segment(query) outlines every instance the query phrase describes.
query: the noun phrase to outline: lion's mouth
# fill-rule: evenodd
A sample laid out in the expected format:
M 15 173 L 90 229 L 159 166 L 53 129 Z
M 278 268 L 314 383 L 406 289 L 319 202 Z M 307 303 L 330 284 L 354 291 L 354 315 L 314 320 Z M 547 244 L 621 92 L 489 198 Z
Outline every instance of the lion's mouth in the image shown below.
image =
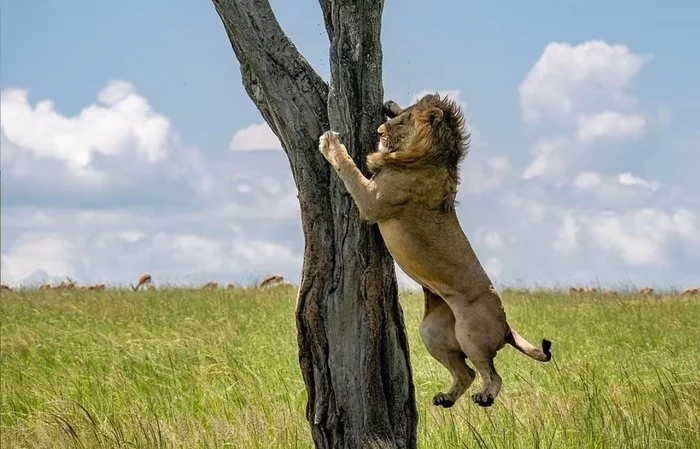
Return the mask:
M 383 152 L 390 153 L 394 151 L 393 145 L 391 143 L 390 139 L 383 135 L 380 135 L 379 144 L 379 151 Z

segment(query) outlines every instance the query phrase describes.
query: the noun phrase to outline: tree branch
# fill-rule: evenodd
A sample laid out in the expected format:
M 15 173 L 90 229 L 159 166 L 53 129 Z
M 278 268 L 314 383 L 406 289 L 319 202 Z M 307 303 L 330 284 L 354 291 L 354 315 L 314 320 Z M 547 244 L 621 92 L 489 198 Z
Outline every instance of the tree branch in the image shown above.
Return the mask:
M 305 130 L 305 135 L 310 141 L 317 142 L 319 136 L 327 128 L 326 117 L 326 105 L 328 86 L 300 53 L 281 28 L 267 0 L 212 0 L 221 19 L 240 65 L 244 86 L 249 95 L 281 142 L 284 149 L 298 147 L 298 131 Z M 287 124 L 294 124 L 302 128 L 290 133 Z M 314 158 L 321 162 L 319 155 L 314 154 Z

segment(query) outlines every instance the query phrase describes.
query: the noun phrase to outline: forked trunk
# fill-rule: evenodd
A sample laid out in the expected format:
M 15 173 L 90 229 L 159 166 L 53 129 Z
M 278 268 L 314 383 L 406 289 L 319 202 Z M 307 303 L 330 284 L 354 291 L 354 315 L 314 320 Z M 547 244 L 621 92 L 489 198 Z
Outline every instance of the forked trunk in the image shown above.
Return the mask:
M 319 136 L 328 129 L 338 131 L 353 158 L 364 167 L 364 155 L 374 150 L 383 97 L 380 32 L 383 1 L 319 0 L 330 39 L 331 88 L 317 75 L 280 28 L 267 0 L 213 0 L 240 64 L 244 88 L 280 141 L 289 159 L 298 192 L 305 243 L 304 262 L 296 312 L 300 366 L 308 394 L 306 414 L 316 448 L 349 448 L 372 447 L 371 443 L 381 443 L 381 447 L 416 448 L 417 415 L 407 342 L 393 264 L 376 227 L 361 223 L 355 206 L 343 185 L 317 150 Z

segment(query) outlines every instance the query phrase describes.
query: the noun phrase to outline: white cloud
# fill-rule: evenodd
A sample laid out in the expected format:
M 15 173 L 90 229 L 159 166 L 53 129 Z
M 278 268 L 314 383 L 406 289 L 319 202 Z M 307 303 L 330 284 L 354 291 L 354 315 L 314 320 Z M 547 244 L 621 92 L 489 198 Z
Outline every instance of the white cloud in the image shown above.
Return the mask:
M 522 213 L 523 219 L 532 223 L 537 223 L 541 222 L 549 211 L 549 207 L 545 204 L 533 199 L 527 198 L 512 191 L 508 191 L 501 196 L 500 203 L 508 209 L 509 214 L 511 214 L 518 211 Z
M 160 282 L 190 283 L 214 278 L 222 282 L 244 279 L 253 280 L 273 270 L 292 280 L 298 280 L 303 248 L 296 191 L 285 156 L 243 151 L 222 158 L 216 149 L 208 154 L 184 144 L 166 117 L 153 110 L 146 99 L 128 83 L 114 80 L 98 93 L 96 102 L 72 116 L 61 114 L 50 100 L 41 100 L 35 106 L 30 104 L 27 89 L 3 89 L 2 94 L 2 236 L 2 282 L 58 278 L 68 274 L 81 282 L 127 283 L 146 270 Z
M 591 171 L 584 171 L 577 174 L 573 181 L 573 185 L 577 188 L 582 189 L 589 189 L 601 186 L 603 182 L 603 178 L 599 173 Z
M 510 169 L 510 162 L 508 158 L 504 156 L 497 156 L 484 160 L 486 161 L 479 160 L 472 156 L 472 157 L 465 160 L 461 176 L 462 181 L 461 186 L 461 192 L 472 195 L 481 195 L 487 192 L 495 190 L 500 186 Z
M 671 213 L 650 209 L 642 209 L 628 213 L 618 214 L 611 212 L 603 212 L 594 215 L 587 220 L 587 228 L 594 242 L 604 249 L 617 253 L 620 257 L 633 266 L 662 266 L 667 263 L 665 251 L 665 246 L 671 239 L 679 239 L 683 241 L 697 240 L 694 235 L 697 230 L 697 216 L 685 210 L 681 210 Z
M 484 235 L 483 239 L 486 246 L 492 249 L 500 249 L 502 246 L 502 241 L 500 235 L 497 231 L 489 231 Z
M 578 247 L 578 235 L 580 228 L 571 213 L 566 213 L 561 216 L 562 225 L 557 233 L 557 237 L 554 243 L 554 249 L 558 251 L 562 251 L 566 252 Z
M 111 81 L 98 95 L 98 102 L 86 107 L 75 117 L 67 117 L 56 111 L 52 100 L 41 100 L 32 108 L 27 90 L 14 88 L 4 89 L 1 95 L 2 132 L 8 141 L 16 146 L 16 151 L 32 152 L 36 157 L 52 159 L 62 162 L 78 174 L 84 173 L 97 154 L 108 156 L 126 156 L 132 158 L 133 162 L 155 163 L 165 157 L 167 143 L 170 136 L 170 123 L 165 117 L 154 112 L 146 100 L 135 92 L 131 84 L 121 81 Z
M 407 275 L 398 265 L 399 264 L 394 263 L 397 280 L 397 284 L 399 288 L 399 291 L 422 291 L 422 287 L 416 282 Z
M 254 124 L 235 133 L 230 144 L 230 151 L 236 151 L 267 150 L 281 150 L 282 148 L 279 140 L 267 124 L 263 122 L 264 123 Z
M 650 193 L 657 191 L 660 187 L 660 183 L 653 181 L 648 181 L 634 176 L 629 173 L 623 173 L 616 176 L 605 176 L 595 171 L 581 171 L 575 176 L 572 182 L 572 186 L 580 193 L 593 196 L 598 200 L 600 205 L 615 205 L 618 207 L 623 207 L 632 203 L 638 204 L 638 201 L 648 198 Z
M 15 285 L 40 269 L 52 277 L 60 277 L 68 275 L 73 275 L 76 259 L 78 252 L 72 242 L 58 235 L 50 234 L 42 236 L 23 235 L 12 245 L 7 253 L 3 252 L 1 257 L 2 263 L 2 282 Z
M 606 111 L 596 114 L 579 116 L 578 123 L 577 137 L 581 142 L 589 143 L 601 139 L 607 138 L 620 140 L 639 137 L 643 134 L 646 123 L 646 119 L 640 114 L 625 114 L 614 111 Z
M 501 279 L 504 264 L 502 260 L 496 257 L 491 257 L 486 260 L 483 265 L 484 269 L 492 280 L 497 283 L 500 277 Z
M 567 156 L 572 150 L 572 143 L 569 138 L 561 137 L 555 138 L 542 138 L 536 142 L 532 152 L 534 156 L 533 160 L 524 170 L 522 174 L 522 179 L 531 180 L 540 177 L 544 175 L 548 175 L 562 182 L 566 180 Z
M 104 281 L 111 283 L 130 283 L 144 271 L 152 272 L 156 283 L 181 283 L 253 281 L 274 271 L 297 283 L 302 261 L 303 243 L 296 191 L 285 155 L 280 151 L 234 151 L 223 156 L 215 147 L 208 152 L 184 145 L 166 117 L 155 111 L 126 83 L 115 82 L 99 93 L 96 103 L 71 116 L 62 113 L 47 100 L 15 110 L 29 110 L 31 123 L 23 128 L 11 123 L 10 140 L 3 115 L 2 140 L 2 280 L 72 277 L 82 283 Z M 465 232 L 473 242 L 490 275 L 499 282 L 562 283 L 572 279 L 613 283 L 622 281 L 697 282 L 696 266 L 700 263 L 699 199 L 688 186 L 697 179 L 689 162 L 698 154 L 696 136 L 686 142 L 677 153 L 660 153 L 655 161 L 649 157 L 662 117 L 670 118 L 670 108 L 638 107 L 626 81 L 589 98 L 573 88 L 586 82 L 576 80 L 557 86 L 571 101 L 571 114 L 556 118 L 560 110 L 548 103 L 525 98 L 523 102 L 538 113 L 532 158 L 524 161 L 517 155 L 493 150 L 478 140 L 463 166 L 458 211 Z M 144 110 L 168 124 L 162 147 L 138 138 L 140 122 L 125 126 L 115 140 L 131 139 L 129 145 L 106 145 L 87 131 L 65 123 L 79 122 L 92 107 L 103 111 L 103 115 L 120 117 L 118 109 L 137 96 Z M 46 143 L 29 132 L 50 116 L 69 140 L 99 145 L 81 154 L 83 166 L 67 157 L 48 156 L 44 148 L 64 148 L 53 142 Z M 629 142 L 630 133 L 612 125 L 592 125 L 607 113 L 616 118 L 642 117 L 644 138 Z M 267 133 L 268 143 L 256 143 L 256 132 L 240 133 L 235 148 L 280 147 L 265 125 L 255 125 L 261 134 Z M 399 286 L 411 289 L 421 289 L 397 267 Z M 3 90 L 3 108 L 16 103 L 9 102 L 11 90 Z M 463 105 L 459 91 L 453 90 L 450 95 Z M 579 139 L 580 123 L 590 136 Z M 686 170 L 684 179 L 677 176 L 678 169 Z M 592 83 L 589 70 L 582 77 Z M 670 139 L 663 144 L 676 148 Z
M 303 255 L 294 251 L 291 247 L 274 242 L 258 240 L 239 240 L 235 246 L 234 253 L 242 258 L 242 260 L 252 268 L 258 268 L 273 273 L 292 267 L 297 267 L 301 269 Z
M 630 173 L 621 173 L 618 177 L 618 182 L 625 186 L 639 186 L 647 189 L 653 191 L 657 191 L 660 187 L 660 183 L 656 181 L 648 181 L 638 177 L 636 177 Z
M 519 87 L 522 117 L 525 122 L 535 122 L 546 120 L 557 122 L 575 122 L 580 115 L 599 112 L 610 107 L 633 107 L 636 103 L 636 99 L 628 95 L 626 91 L 630 82 L 646 62 L 650 61 L 650 56 L 634 54 L 626 45 L 611 45 L 603 41 L 593 40 L 575 46 L 568 43 L 549 43 L 543 53 L 527 75 Z

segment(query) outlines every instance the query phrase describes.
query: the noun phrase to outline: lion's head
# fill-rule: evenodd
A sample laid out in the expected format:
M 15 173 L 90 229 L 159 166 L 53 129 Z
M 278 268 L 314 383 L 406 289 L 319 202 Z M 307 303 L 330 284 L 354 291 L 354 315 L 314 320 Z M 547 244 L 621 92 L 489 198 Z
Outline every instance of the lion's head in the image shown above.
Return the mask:
M 445 187 L 451 192 L 450 196 L 456 193 L 456 187 L 459 180 L 459 164 L 468 152 L 470 136 L 466 129 L 464 114 L 460 107 L 453 101 L 448 98 L 442 98 L 437 94 L 429 94 L 424 96 L 411 106 L 403 109 L 395 102 L 389 101 L 384 104 L 384 112 L 388 120 L 378 128 L 379 138 L 378 151 L 367 156 L 367 166 L 374 174 L 385 168 L 408 169 L 430 167 L 445 168 L 449 175 L 449 185 Z
M 435 165 L 455 170 L 468 151 L 470 134 L 465 130 L 465 121 L 463 113 L 456 103 L 448 98 L 442 98 L 437 94 L 427 94 L 412 105 L 404 109 L 391 100 L 384 104 L 384 112 L 388 120 L 377 129 L 380 137 L 378 151 L 368 156 L 368 166 L 374 173 L 385 166 L 410 167 L 421 165 Z

